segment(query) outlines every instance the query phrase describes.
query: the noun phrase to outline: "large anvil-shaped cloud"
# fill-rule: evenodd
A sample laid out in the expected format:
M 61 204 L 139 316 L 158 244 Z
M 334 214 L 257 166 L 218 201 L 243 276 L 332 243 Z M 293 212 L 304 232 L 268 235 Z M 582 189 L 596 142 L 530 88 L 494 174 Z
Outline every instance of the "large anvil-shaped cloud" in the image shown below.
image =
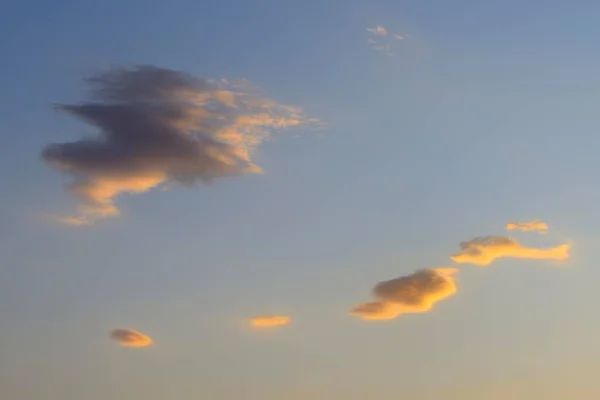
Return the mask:
M 404 313 L 423 313 L 429 311 L 438 302 L 456 293 L 457 289 L 452 275 L 458 272 L 456 268 L 432 268 L 417 271 L 410 275 L 379 283 L 373 290 L 373 294 L 378 300 L 357 305 L 352 309 L 351 313 L 365 320 L 386 320 L 393 319 Z
M 452 260 L 457 263 L 469 263 L 481 266 L 487 266 L 497 259 L 502 258 L 539 259 L 566 260 L 569 256 L 570 244 L 566 243 L 555 247 L 547 248 L 532 248 L 521 245 L 517 240 L 507 237 L 488 236 L 484 237 L 478 237 L 466 242 L 460 243 L 461 252 L 451 256 Z
M 99 136 L 67 143 L 51 144 L 43 149 L 42 158 L 51 165 L 73 176 L 74 180 L 69 189 L 81 202 L 78 215 L 61 218 L 63 222 L 74 225 L 88 224 L 98 218 L 118 215 L 119 211 L 113 201 L 120 193 L 141 193 L 168 181 L 186 184 L 251 173 L 260 173 L 261 169 L 251 161 L 251 151 L 268 137 L 271 130 L 292 127 L 317 121 L 307 118 L 300 108 L 278 104 L 262 96 L 248 85 L 231 84 L 224 80 L 218 81 L 195 78 L 182 72 L 151 66 L 141 66 L 133 68 L 115 68 L 87 79 L 93 100 L 79 104 L 62 104 L 55 107 L 99 128 Z

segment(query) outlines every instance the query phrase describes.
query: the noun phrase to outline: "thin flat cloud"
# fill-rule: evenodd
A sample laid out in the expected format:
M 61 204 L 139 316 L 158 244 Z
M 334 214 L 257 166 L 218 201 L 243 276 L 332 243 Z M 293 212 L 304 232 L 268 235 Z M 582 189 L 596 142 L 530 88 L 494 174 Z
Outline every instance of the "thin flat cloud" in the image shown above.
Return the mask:
M 151 346 L 153 342 L 151 338 L 137 331 L 129 329 L 116 329 L 111 332 L 110 337 L 114 340 L 120 345 L 124 347 L 146 347 Z
M 517 240 L 507 237 L 488 236 L 484 237 L 478 237 L 466 242 L 460 243 L 461 252 L 451 256 L 452 260 L 457 263 L 468 263 L 480 266 L 486 266 L 498 259 L 503 258 L 534 259 L 543 260 L 564 260 L 568 258 L 571 246 L 570 244 L 563 244 L 555 247 L 545 248 L 534 248 L 521 245 Z
M 401 314 L 414 313 L 425 313 L 432 309 L 436 303 L 451 296 L 458 290 L 452 276 L 459 271 L 454 268 L 432 268 L 419 270 L 410 275 L 397 278 L 392 280 L 381 282 L 374 287 L 373 294 L 377 301 L 362 303 L 353 308 L 350 313 L 367 321 L 380 320 L 388 320 L 398 318 Z
M 86 81 L 90 87 L 92 100 L 78 104 L 58 104 L 56 109 L 78 118 L 98 129 L 98 135 L 71 142 L 47 145 L 41 152 L 43 160 L 53 167 L 73 177 L 67 190 L 80 201 L 76 215 L 56 216 L 57 220 L 69 225 L 88 225 L 98 219 L 120 215 L 115 199 L 123 193 L 142 193 L 163 184 L 178 183 L 190 186 L 198 182 L 209 182 L 220 178 L 261 173 L 261 168 L 252 162 L 252 154 L 263 141 L 269 138 L 272 131 L 317 123 L 316 119 L 308 118 L 300 108 L 281 104 L 262 96 L 261 92 L 245 81 L 236 81 L 199 79 L 182 72 L 153 66 L 140 66 L 132 68 L 114 68 L 90 77 Z
M 542 234 L 546 234 L 549 229 L 548 225 L 544 222 L 540 220 L 533 220 L 525 222 L 510 222 L 506 224 L 505 228 L 509 231 L 517 230 L 522 231 L 536 231 Z
M 269 328 L 287 325 L 291 322 L 291 318 L 289 316 L 279 315 L 259 315 L 261 316 L 256 316 L 250 319 L 250 323 L 252 327 L 259 328 Z

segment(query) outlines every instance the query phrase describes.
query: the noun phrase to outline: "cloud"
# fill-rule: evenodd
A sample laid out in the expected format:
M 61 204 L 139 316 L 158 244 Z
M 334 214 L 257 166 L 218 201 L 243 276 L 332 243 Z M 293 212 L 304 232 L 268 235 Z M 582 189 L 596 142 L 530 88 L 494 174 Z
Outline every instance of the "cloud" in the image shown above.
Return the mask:
M 281 326 L 287 325 L 291 322 L 291 318 L 289 316 L 275 315 L 264 315 L 260 316 L 257 316 L 250 319 L 250 322 L 253 327 L 262 328 Z
M 525 259 L 543 259 L 564 260 L 569 258 L 570 244 L 564 244 L 550 248 L 532 248 L 521 245 L 517 240 L 507 237 L 488 236 L 484 237 L 478 237 L 466 242 L 460 243 L 461 252 L 451 256 L 452 260 L 457 263 L 469 263 L 481 266 L 487 266 L 497 259 L 506 257 Z
M 534 220 L 526 222 L 510 222 L 506 224 L 506 230 L 535 231 L 537 231 L 542 234 L 546 234 L 548 231 L 548 226 L 545 222 L 538 220 Z
M 126 329 L 116 329 L 111 332 L 110 337 L 114 340 L 118 342 L 121 346 L 128 347 L 145 347 L 149 346 L 153 343 L 151 338 L 141 333 L 134 330 Z
M 388 34 L 388 30 L 384 27 L 380 25 L 377 26 L 373 28 L 367 28 L 367 31 L 372 34 L 378 36 L 387 36 Z
M 373 48 L 378 51 L 385 52 L 390 55 L 394 53 L 391 53 L 391 47 L 389 44 L 386 44 L 382 45 L 374 46 Z
M 91 89 L 92 100 L 78 104 L 58 104 L 56 109 L 74 116 L 99 129 L 99 136 L 71 142 L 47 145 L 41 152 L 43 160 L 55 168 L 72 176 L 73 180 L 68 189 L 80 202 L 77 215 L 56 218 L 69 225 L 86 225 L 99 218 L 117 216 L 120 212 L 113 200 L 122 193 L 142 193 L 162 184 L 175 182 L 189 186 L 199 182 L 209 182 L 219 178 L 260 173 L 262 169 L 252 162 L 251 155 L 258 145 L 270 136 L 271 131 L 319 122 L 307 117 L 299 107 L 279 104 L 265 97 L 247 81 L 238 81 L 198 79 L 182 72 L 151 66 L 139 66 L 132 68 L 114 68 L 86 79 Z
M 91 221 L 80 218 L 72 216 L 59 216 L 50 214 L 46 214 L 42 216 L 45 220 L 51 221 L 56 223 L 57 222 L 64 225 L 76 226 L 80 226 L 89 225 Z
M 395 56 L 396 54 L 394 51 L 395 42 L 400 40 L 404 40 L 406 36 L 396 33 L 390 35 L 389 31 L 384 27 L 379 25 L 374 28 L 367 28 L 368 36 L 367 43 L 376 51 L 384 53 L 389 56 Z
M 403 306 L 398 304 L 384 301 L 375 301 L 373 302 L 362 303 L 356 306 L 351 310 L 351 314 L 359 317 L 365 320 L 388 320 L 396 318 L 403 313 Z
M 452 275 L 456 274 L 458 270 L 454 268 L 432 268 L 417 271 L 410 275 L 378 283 L 373 290 L 373 295 L 379 300 L 356 305 L 350 313 L 365 320 L 387 320 L 396 318 L 402 314 L 411 313 L 424 313 L 432 309 L 436 303 L 456 293 L 457 289 Z
M 366 41 L 370 46 L 370 47 L 379 52 L 381 52 L 388 56 L 395 56 L 395 53 L 393 52 L 391 44 L 387 43 L 383 44 L 371 39 L 370 39 Z

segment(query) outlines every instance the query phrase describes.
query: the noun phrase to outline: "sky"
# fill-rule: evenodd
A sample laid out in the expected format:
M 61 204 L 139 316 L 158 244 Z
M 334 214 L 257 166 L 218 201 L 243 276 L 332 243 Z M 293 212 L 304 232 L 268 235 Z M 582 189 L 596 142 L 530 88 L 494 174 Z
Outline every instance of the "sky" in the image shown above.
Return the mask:
M 597 101 L 600 95 L 599 5 L 594 2 L 379 0 L 368 1 L 176 0 L 169 2 L 129 0 L 37 2 L 4 3 L 0 15 L 0 187 L 0 387 L 7 400 L 206 398 L 230 400 L 431 399 L 591 399 L 600 396 L 597 305 L 599 213 Z M 172 77 L 163 82 L 155 76 L 113 98 L 93 98 L 84 79 L 104 73 L 112 68 L 138 66 Z M 153 141 L 120 126 L 103 112 L 115 106 L 140 113 L 126 121 L 150 122 Z M 210 98 L 215 125 L 186 136 L 187 119 L 162 121 L 171 109 L 202 123 L 203 98 Z M 121 193 L 135 180 L 137 193 Z M 127 74 L 116 75 L 118 83 L 132 82 Z M 117 189 L 102 197 L 97 187 Z

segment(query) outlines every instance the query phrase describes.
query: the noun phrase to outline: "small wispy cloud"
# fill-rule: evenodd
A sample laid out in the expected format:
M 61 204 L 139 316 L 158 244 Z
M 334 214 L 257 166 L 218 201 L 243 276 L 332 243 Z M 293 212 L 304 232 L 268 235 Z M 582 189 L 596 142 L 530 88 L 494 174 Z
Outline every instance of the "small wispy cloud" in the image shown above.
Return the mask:
M 367 31 L 372 34 L 378 36 L 384 36 L 384 37 L 388 35 L 388 30 L 384 27 L 380 25 L 377 26 L 373 28 L 367 28 Z
M 86 79 L 91 88 L 92 100 L 78 104 L 59 104 L 54 107 L 98 128 L 99 136 L 66 143 L 50 144 L 41 151 L 43 161 L 74 178 L 68 189 L 80 202 L 76 215 L 55 217 L 61 222 L 76 226 L 87 225 L 98 219 L 121 214 L 114 200 L 122 193 L 142 193 L 166 183 L 179 183 L 188 186 L 198 182 L 208 182 L 225 177 L 262 173 L 261 168 L 252 162 L 252 153 L 264 140 L 268 139 L 272 131 L 318 123 L 316 119 L 308 118 L 300 108 L 281 104 L 264 97 L 247 82 L 222 80 L 199 79 L 182 72 L 153 66 L 141 66 L 132 68 L 114 68 Z
M 478 237 L 468 241 L 460 243 L 461 251 L 451 256 L 452 260 L 457 263 L 468 263 L 480 266 L 486 266 L 498 259 L 503 258 L 534 259 L 559 260 L 564 260 L 568 258 L 571 244 L 564 244 L 549 248 L 536 248 L 526 247 L 520 244 L 517 240 L 507 237 L 487 236 L 485 237 Z
M 137 331 L 129 329 L 116 329 L 111 332 L 110 337 L 114 340 L 120 345 L 126 347 L 146 347 L 151 346 L 153 342 L 151 338 Z
M 459 270 L 453 268 L 430 268 L 416 271 L 412 274 L 377 284 L 373 290 L 373 294 L 378 300 L 360 304 L 351 309 L 352 314 L 364 320 L 387 320 L 396 318 L 402 314 L 413 313 L 424 313 L 432 309 L 436 303 L 456 293 L 457 289 L 453 277 Z
M 291 318 L 289 316 L 279 315 L 260 315 L 254 317 L 250 319 L 250 323 L 252 327 L 259 328 L 269 328 L 287 325 L 291 322 Z
M 548 225 L 544 222 L 540 220 L 533 220 L 525 222 L 510 222 L 506 224 L 506 230 L 510 231 L 514 230 L 527 231 L 536 231 L 542 234 L 546 234 L 549 229 Z
M 373 48 L 378 51 L 384 52 L 387 54 L 392 55 L 391 51 L 391 47 L 389 44 L 386 44 L 382 45 L 374 46 Z
M 394 42 L 400 40 L 404 40 L 405 36 L 398 33 L 390 34 L 387 28 L 383 26 L 379 25 L 373 28 L 366 28 L 367 31 L 370 36 L 367 40 L 367 43 L 375 50 L 383 53 L 389 56 L 394 56 L 395 54 L 393 50 Z
M 74 217 L 58 217 L 54 219 L 56 220 L 56 221 L 65 225 L 76 226 L 84 226 L 89 225 L 92 223 L 90 221 L 82 218 Z

